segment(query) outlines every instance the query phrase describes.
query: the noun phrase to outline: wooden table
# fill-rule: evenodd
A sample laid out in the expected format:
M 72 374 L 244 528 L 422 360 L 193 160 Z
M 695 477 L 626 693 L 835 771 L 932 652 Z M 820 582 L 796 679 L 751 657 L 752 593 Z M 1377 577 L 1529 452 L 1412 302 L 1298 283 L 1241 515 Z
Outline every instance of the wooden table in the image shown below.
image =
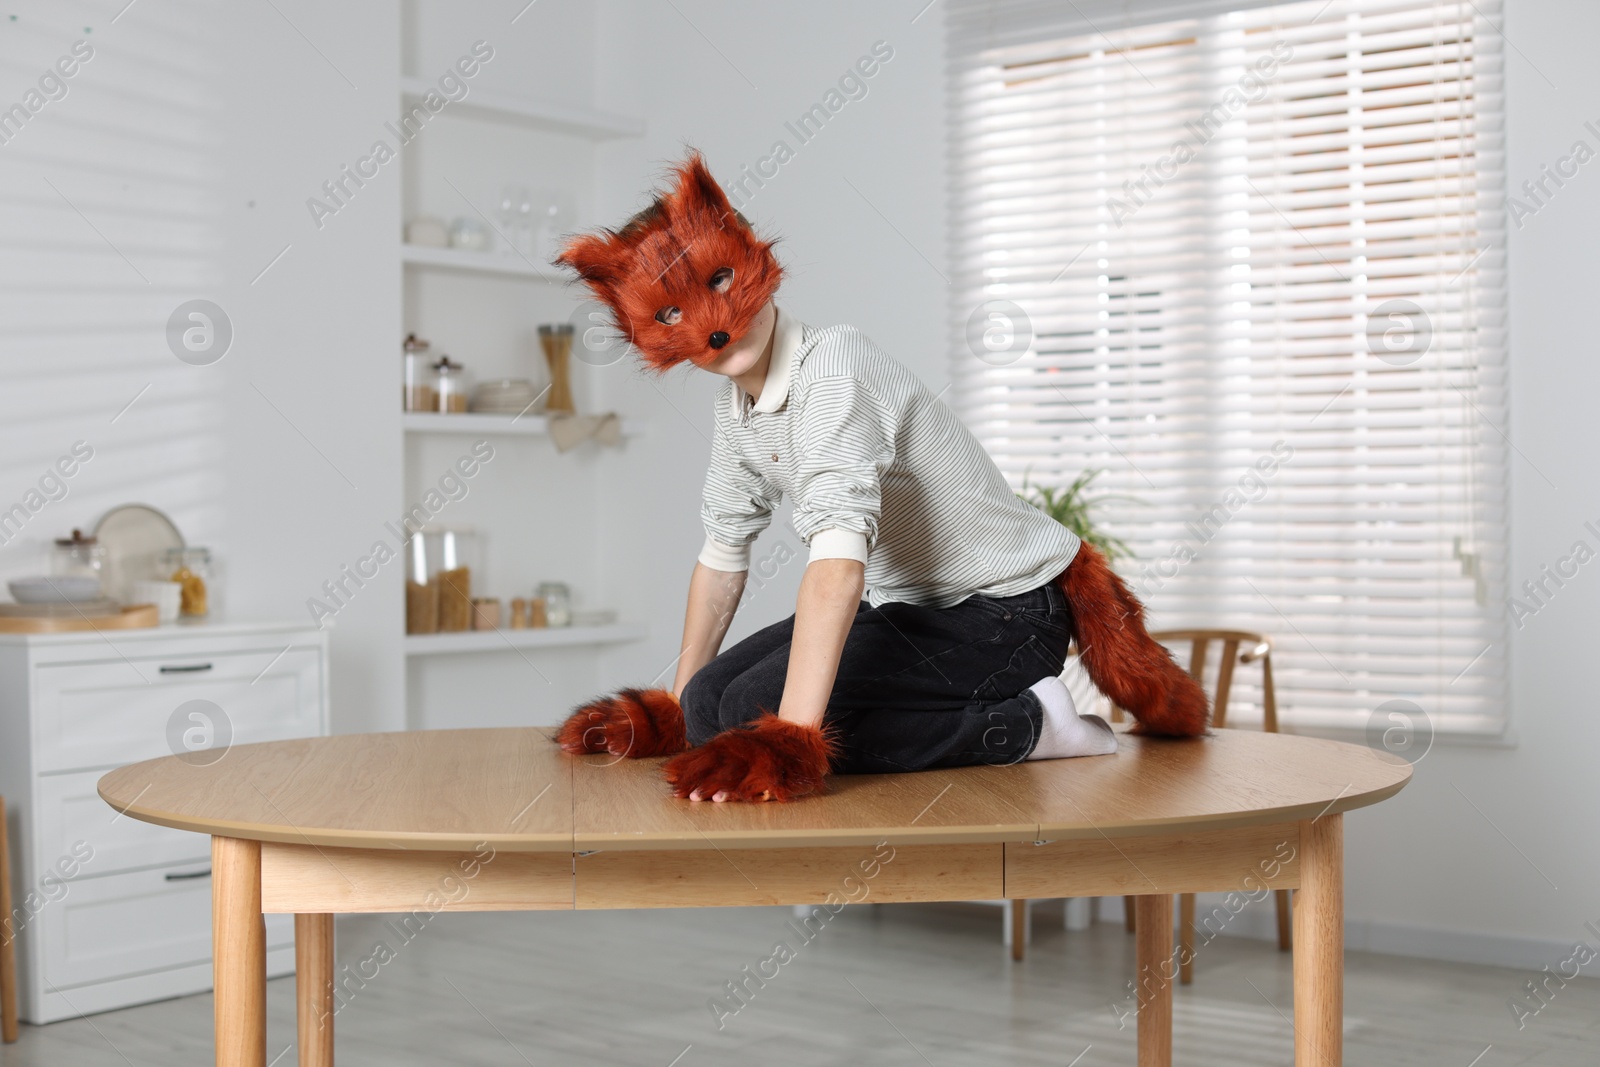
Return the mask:
M 862 899 L 885 902 L 1136 895 L 1138 1064 L 1170 1064 L 1174 960 L 1172 901 L 1177 892 L 1294 890 L 1294 1023 L 1296 1064 L 1330 1067 L 1342 1061 L 1342 813 L 1392 797 L 1409 781 L 1410 765 L 1383 752 L 1320 739 L 1226 729 L 1195 742 L 1126 737 L 1117 756 L 884 776 L 836 776 L 827 795 L 784 805 L 694 804 L 670 798 L 655 761 L 565 757 L 550 741 L 550 730 L 527 728 L 355 735 L 238 746 L 213 764 L 180 755 L 132 765 L 105 775 L 98 788 L 104 801 L 135 819 L 212 835 L 216 1061 L 220 1067 L 266 1067 L 264 913 L 295 913 L 300 1065 L 333 1064 L 333 917 L 335 913 L 473 911 L 807 904 Z

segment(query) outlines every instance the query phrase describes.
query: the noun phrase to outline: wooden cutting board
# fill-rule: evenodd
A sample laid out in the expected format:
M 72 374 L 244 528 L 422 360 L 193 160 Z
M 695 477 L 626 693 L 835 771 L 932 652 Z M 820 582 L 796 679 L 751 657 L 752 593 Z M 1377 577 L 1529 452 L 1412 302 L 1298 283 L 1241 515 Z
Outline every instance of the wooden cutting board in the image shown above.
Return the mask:
M 125 605 L 119 612 L 111 614 L 75 615 L 43 617 L 0 616 L 0 633 L 53 633 L 150 628 L 159 625 L 158 608 L 154 604 Z

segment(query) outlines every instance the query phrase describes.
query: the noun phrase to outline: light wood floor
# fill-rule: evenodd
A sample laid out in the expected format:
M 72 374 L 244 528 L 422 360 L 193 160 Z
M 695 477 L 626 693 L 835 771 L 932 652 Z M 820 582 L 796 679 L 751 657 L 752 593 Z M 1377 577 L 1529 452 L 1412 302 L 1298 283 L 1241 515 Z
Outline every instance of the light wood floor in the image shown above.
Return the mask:
M 1133 940 L 1113 923 L 1066 933 L 1048 904 L 1039 910 L 1029 959 L 1012 965 L 999 943 L 999 909 L 921 905 L 847 908 L 803 948 L 786 909 L 440 916 L 405 944 L 381 916 L 340 920 L 338 964 L 355 966 L 384 942 L 396 955 L 351 995 L 336 1019 L 341 1067 L 364 1065 L 737 1065 L 899 1064 L 950 1067 L 1004 1063 L 1089 1067 L 1134 1064 L 1134 1025 L 1119 1030 L 1113 1008 L 1132 976 Z M 1600 980 L 1573 981 L 1520 1033 L 1507 1006 L 1526 974 L 1352 952 L 1348 958 L 1346 1063 L 1354 1065 L 1469 1067 L 1591 1065 L 1600 1062 Z M 1290 959 L 1266 944 L 1224 937 L 1201 950 L 1196 985 L 1176 992 L 1175 1061 L 1187 1065 L 1286 1065 L 1292 1060 Z M 24 1027 L 20 1043 L 0 1050 L 2 1067 L 165 1067 L 210 1064 L 211 998 L 198 996 L 38 1028 Z M 796 954 L 719 1033 L 705 1003 L 747 964 L 754 968 L 782 939 Z M 269 1056 L 281 1067 L 295 1063 L 292 979 L 269 985 Z

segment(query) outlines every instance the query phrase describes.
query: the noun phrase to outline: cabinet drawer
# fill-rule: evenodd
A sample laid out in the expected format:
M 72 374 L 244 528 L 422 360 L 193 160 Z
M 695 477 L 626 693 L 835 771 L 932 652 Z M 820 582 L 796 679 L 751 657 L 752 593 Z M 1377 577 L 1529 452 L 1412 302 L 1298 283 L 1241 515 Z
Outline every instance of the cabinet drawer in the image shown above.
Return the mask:
M 95 791 L 101 771 L 42 776 L 38 783 L 39 796 L 37 870 L 48 873 L 65 856 L 76 860 L 82 876 L 94 877 L 144 867 L 178 864 L 204 863 L 210 852 L 209 836 L 154 825 L 120 814 L 105 803 Z
M 160 756 L 233 744 L 315 735 L 321 732 L 321 654 L 317 648 L 295 647 L 256 651 L 132 657 L 126 660 L 40 666 L 35 673 L 37 699 L 35 730 L 39 770 L 44 773 L 121 765 Z
M 208 860 L 197 864 L 72 881 L 63 897 L 48 904 L 35 922 L 40 925 L 44 978 L 51 986 L 62 988 L 208 962 L 211 957 L 211 883 Z M 293 943 L 292 916 L 267 916 L 267 941 L 269 948 Z

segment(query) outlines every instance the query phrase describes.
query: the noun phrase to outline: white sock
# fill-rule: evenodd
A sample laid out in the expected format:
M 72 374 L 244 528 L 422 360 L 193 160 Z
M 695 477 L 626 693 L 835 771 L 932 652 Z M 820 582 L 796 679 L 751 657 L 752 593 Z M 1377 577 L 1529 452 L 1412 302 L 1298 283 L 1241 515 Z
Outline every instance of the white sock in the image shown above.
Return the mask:
M 1072 695 L 1059 677 L 1049 676 L 1032 685 L 1029 689 L 1039 700 L 1044 710 L 1042 731 L 1038 743 L 1026 759 L 1035 760 L 1109 754 L 1117 751 L 1118 745 L 1115 733 L 1104 719 L 1094 715 L 1080 716 L 1076 711 Z

